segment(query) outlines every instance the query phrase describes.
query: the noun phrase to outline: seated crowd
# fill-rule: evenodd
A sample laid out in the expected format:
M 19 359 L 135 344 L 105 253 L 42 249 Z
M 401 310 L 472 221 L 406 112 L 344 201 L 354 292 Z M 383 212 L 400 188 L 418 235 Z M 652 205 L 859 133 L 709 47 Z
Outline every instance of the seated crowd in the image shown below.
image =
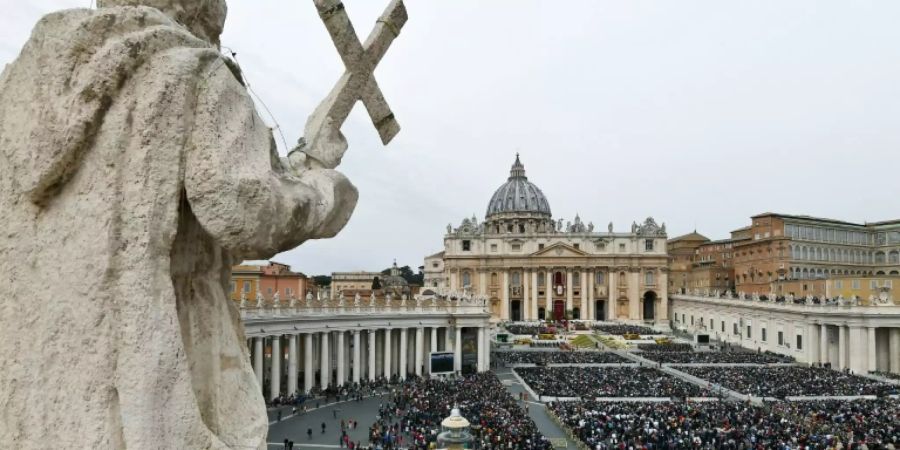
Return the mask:
M 534 392 L 541 396 L 593 398 L 598 397 L 666 397 L 679 398 L 704 396 L 704 389 L 653 368 L 645 367 L 528 367 L 514 369 Z
M 862 443 L 866 443 L 868 448 L 895 448 L 900 442 L 900 402 L 886 400 L 848 401 L 773 402 L 757 406 L 741 402 L 716 402 L 686 403 L 682 402 L 634 403 L 582 401 L 549 403 L 549 410 L 589 448 L 595 450 L 629 448 L 668 449 L 817 449 L 860 448 Z
M 698 363 L 699 364 L 764 364 L 787 363 L 792 362 L 792 358 L 771 353 L 709 351 L 709 352 L 675 351 L 667 352 L 645 352 L 640 355 L 657 363 L 684 364 Z
M 847 373 L 823 368 L 793 366 L 781 367 L 680 367 L 679 370 L 725 388 L 744 394 L 759 397 L 767 397 L 784 398 L 788 396 L 845 396 L 868 395 L 882 396 L 897 392 L 897 386 L 872 380 Z
M 515 335 L 532 335 L 530 336 L 541 334 L 555 334 L 558 330 L 556 327 L 536 324 L 508 324 L 504 326 L 508 332 Z
M 593 329 L 602 333 L 614 335 L 636 334 L 641 335 L 658 335 L 662 333 L 648 327 L 624 324 L 597 324 L 592 327 Z
M 496 359 L 506 364 L 593 364 L 606 364 L 625 363 L 632 362 L 617 354 L 611 352 L 593 351 L 505 351 L 503 352 L 496 352 L 491 355 Z
M 493 373 L 481 373 L 449 380 L 411 378 L 401 384 L 395 391 L 392 402 L 382 405 L 377 421 L 370 427 L 370 441 L 375 448 L 380 447 L 387 449 L 403 448 L 424 450 L 432 447 L 436 441 L 441 421 L 449 416 L 453 407 L 458 407 L 461 413 L 473 426 L 476 449 L 532 450 L 551 450 L 551 444 L 538 430 L 535 424 L 523 408 L 504 387 Z
M 638 344 L 637 348 L 643 352 L 693 352 L 693 347 L 691 344 L 683 343 L 668 343 L 664 344 Z

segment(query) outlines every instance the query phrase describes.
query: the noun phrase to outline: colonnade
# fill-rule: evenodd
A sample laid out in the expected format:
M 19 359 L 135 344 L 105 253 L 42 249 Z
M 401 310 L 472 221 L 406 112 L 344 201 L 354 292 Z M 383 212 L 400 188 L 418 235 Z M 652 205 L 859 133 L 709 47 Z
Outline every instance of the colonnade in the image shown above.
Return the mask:
M 863 373 L 874 371 L 900 373 L 900 327 L 881 327 L 842 323 L 814 323 L 808 325 L 807 335 L 811 338 L 807 359 L 809 363 L 829 364 L 836 369 L 849 369 L 856 373 Z
M 373 381 L 380 377 L 390 378 L 396 376 L 403 379 L 411 375 L 421 376 L 429 375 L 429 352 L 454 351 L 455 372 L 460 372 L 463 367 L 463 329 L 473 328 L 477 335 L 475 341 L 475 369 L 481 373 L 490 367 L 488 330 L 483 326 L 475 327 L 453 326 L 432 327 L 424 326 L 410 327 L 398 326 L 378 328 L 300 330 L 294 333 L 251 337 L 247 347 L 251 349 L 251 363 L 257 380 L 267 398 L 273 399 L 282 394 L 287 395 L 355 383 L 367 380 Z

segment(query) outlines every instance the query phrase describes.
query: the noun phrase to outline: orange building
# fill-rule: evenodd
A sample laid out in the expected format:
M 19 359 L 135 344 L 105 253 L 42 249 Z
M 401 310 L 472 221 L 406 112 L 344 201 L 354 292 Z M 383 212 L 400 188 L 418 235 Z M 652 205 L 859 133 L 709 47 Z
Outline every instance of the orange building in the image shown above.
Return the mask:
M 231 298 L 239 302 L 243 293 L 249 301 L 255 300 L 257 291 L 269 302 L 276 292 L 283 301 L 293 296 L 299 299 L 305 298 L 307 291 L 313 287 L 306 276 L 302 273 L 292 271 L 289 265 L 271 261 L 246 261 L 232 268 L 231 285 Z
M 698 248 L 711 240 L 695 231 L 694 232 L 676 237 L 667 241 L 667 250 L 669 257 L 669 262 L 668 291 L 671 293 L 685 293 L 692 289 L 690 277 L 693 269 L 694 258 Z

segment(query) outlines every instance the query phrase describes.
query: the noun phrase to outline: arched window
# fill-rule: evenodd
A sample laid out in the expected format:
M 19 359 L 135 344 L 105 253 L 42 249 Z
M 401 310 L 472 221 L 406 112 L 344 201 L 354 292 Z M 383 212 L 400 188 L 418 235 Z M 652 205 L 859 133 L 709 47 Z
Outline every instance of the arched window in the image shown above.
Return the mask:
M 498 283 L 498 277 L 497 273 L 491 273 L 491 284 L 492 286 L 496 286 Z
M 886 259 L 885 253 L 881 251 L 879 251 L 875 253 L 875 255 L 874 262 L 877 264 L 881 264 L 885 263 Z
M 889 262 L 893 264 L 895 264 L 900 263 L 900 253 L 896 250 L 889 252 Z

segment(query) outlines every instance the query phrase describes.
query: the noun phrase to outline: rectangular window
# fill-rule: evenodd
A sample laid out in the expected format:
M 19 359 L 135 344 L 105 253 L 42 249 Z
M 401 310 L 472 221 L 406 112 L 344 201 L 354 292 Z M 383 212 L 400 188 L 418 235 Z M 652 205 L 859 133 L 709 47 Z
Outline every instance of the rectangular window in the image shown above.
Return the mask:
M 625 245 L 624 243 L 620 243 L 619 246 L 619 251 L 621 252 L 625 252 Z
M 694 316 L 691 316 L 690 324 L 693 326 L 694 324 Z
M 491 244 L 491 252 L 497 252 L 497 244 Z
M 779 346 L 783 346 L 784 344 L 783 333 L 782 331 L 778 331 L 777 338 L 778 344 Z
M 580 244 L 576 243 L 573 245 L 575 249 L 579 249 L 580 248 Z
M 764 342 L 766 342 L 767 338 L 767 330 L 766 328 L 762 328 L 761 331 L 761 340 Z
M 747 325 L 746 328 L 746 337 L 747 339 L 751 339 L 752 337 L 752 329 L 751 325 Z
M 513 244 L 512 243 L 511 248 L 513 252 L 517 252 L 521 251 L 521 244 Z
M 843 288 L 843 284 L 842 280 L 835 280 L 834 285 L 836 290 L 837 289 L 841 289 Z
M 236 283 L 233 281 L 231 281 L 230 284 L 230 292 L 235 292 L 236 290 Z
M 249 293 L 251 289 L 251 285 L 250 281 L 244 281 L 243 284 L 243 292 L 245 293 Z
M 601 272 L 597 272 L 595 276 L 595 282 L 597 285 L 601 285 L 604 284 L 604 274 Z
M 289 297 L 290 296 L 291 296 L 293 292 L 291 288 L 287 287 L 289 288 L 285 288 L 285 295 Z
M 870 279 L 869 288 L 873 290 L 878 288 L 878 284 L 877 280 L 871 280 Z
M 721 332 L 724 333 L 725 327 L 725 323 L 723 320 L 721 323 Z
M 462 243 L 462 250 L 465 251 L 470 251 L 471 249 L 471 241 L 467 240 L 463 240 Z
M 654 248 L 654 240 L 652 239 L 646 239 L 645 242 L 645 250 L 648 251 L 652 251 Z
M 646 272 L 645 275 L 645 285 L 654 285 L 654 273 L 652 272 Z
M 797 335 L 796 338 L 796 350 L 802 350 L 803 348 L 803 346 L 802 335 Z
M 851 281 L 851 288 L 855 290 L 859 290 L 860 288 L 860 280 L 856 279 L 855 279 Z
M 733 325 L 733 333 L 734 335 L 738 335 L 739 333 L 738 329 L 738 325 L 739 324 L 735 323 Z
M 541 243 L 542 244 L 538 244 L 538 249 L 540 250 L 544 249 L 544 247 L 545 245 Z

